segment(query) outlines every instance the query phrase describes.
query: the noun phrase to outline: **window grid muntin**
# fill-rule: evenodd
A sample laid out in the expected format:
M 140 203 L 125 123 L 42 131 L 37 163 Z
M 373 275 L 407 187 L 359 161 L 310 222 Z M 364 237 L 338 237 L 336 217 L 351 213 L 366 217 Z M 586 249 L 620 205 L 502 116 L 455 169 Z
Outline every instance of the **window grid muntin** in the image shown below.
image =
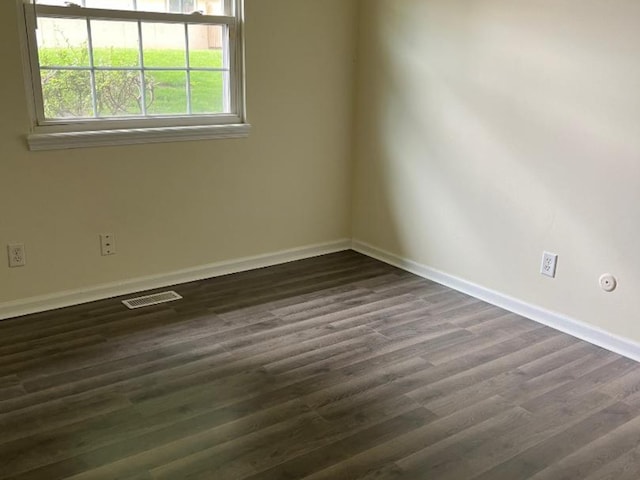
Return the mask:
M 165 0 L 165 8 L 167 12 L 175 12 L 184 13 L 186 3 L 189 2 L 193 3 L 194 9 L 197 5 L 197 0 L 169 0 Z M 223 0 L 222 2 L 224 11 L 229 12 L 230 8 L 228 0 Z M 75 3 L 86 9 L 86 0 L 76 0 Z M 138 11 L 137 0 L 132 0 L 132 10 Z M 174 1 L 178 3 L 179 6 L 178 9 L 172 8 L 172 4 Z
M 158 20 L 157 15 L 144 12 L 134 12 L 138 18 L 131 18 L 131 11 L 106 10 L 107 17 L 81 14 L 67 11 L 71 9 L 82 12 L 85 8 L 80 9 L 73 7 L 45 7 L 47 11 L 40 14 L 42 7 L 37 7 L 35 20 L 40 17 L 55 18 L 78 18 L 86 20 L 89 55 L 89 67 L 41 65 L 38 57 L 36 60 L 38 71 L 34 78 L 38 83 L 40 101 L 38 107 L 39 124 L 56 123 L 63 121 L 67 123 L 81 122 L 92 119 L 118 120 L 120 116 L 100 116 L 98 111 L 95 72 L 100 71 L 140 71 L 140 97 L 141 115 L 132 115 L 126 118 L 141 119 L 163 117 L 171 118 L 186 116 L 181 114 L 148 114 L 146 92 L 146 72 L 157 71 L 180 71 L 186 74 L 187 117 L 192 115 L 192 88 L 190 76 L 191 71 L 223 72 L 222 112 L 203 113 L 196 116 L 233 115 L 234 103 L 237 93 L 233 91 L 231 60 L 236 53 L 231 51 L 234 44 L 231 40 L 232 31 L 235 26 L 235 17 L 231 23 L 227 17 L 213 17 L 217 22 L 203 21 L 208 17 L 199 15 L 194 19 L 192 15 L 170 14 L 173 18 L 165 20 Z M 77 70 L 90 72 L 93 117 L 46 117 L 44 110 L 44 101 L 41 77 L 39 71 L 54 71 Z M 91 20 L 103 20 L 137 22 L 139 67 L 115 67 L 95 66 L 91 25 Z M 185 67 L 144 67 L 144 50 L 142 26 L 145 23 L 176 23 L 184 26 L 185 34 Z M 223 67 L 190 67 L 189 25 L 217 26 L 222 28 L 222 51 Z M 225 10 L 229 11 L 229 0 L 225 0 Z M 151 15 L 155 18 L 146 19 Z M 176 15 L 183 18 L 176 19 Z M 34 42 L 37 51 L 37 42 Z
M 230 72 L 226 74 L 223 74 L 223 110 L 227 111 L 231 111 L 231 102 L 232 94 L 231 89 L 232 85 Z M 230 33 L 228 30 L 224 36 L 223 34 L 223 67 L 230 68 L 232 43 L 230 40 Z
M 86 20 L 87 36 L 87 44 L 89 61 L 90 75 L 92 102 L 93 116 L 98 118 L 97 97 L 97 89 L 96 84 L 95 69 L 94 54 L 92 33 L 91 26 L 91 21 L 88 17 Z M 43 66 L 40 66 L 41 71 Z
M 140 84 L 141 92 L 140 94 L 141 98 L 140 102 L 141 108 L 141 112 L 142 116 L 147 116 L 146 93 L 146 77 L 144 69 L 144 52 L 143 41 L 142 22 L 137 20 L 138 46 L 138 52 L 139 64 L 141 68 L 140 73 Z M 134 0 L 134 8 L 137 9 L 137 5 L 136 0 Z
M 185 39 L 185 64 L 187 69 L 186 72 L 186 84 L 187 106 L 187 114 L 190 115 L 192 114 L 192 95 L 190 62 L 190 53 L 189 30 L 189 25 L 185 23 L 184 27 Z M 181 8 L 183 5 L 181 0 Z
M 27 99 L 30 108 L 32 123 L 30 138 L 37 142 L 36 149 L 43 149 L 40 138 L 51 136 L 51 144 L 65 145 L 67 140 L 73 144 L 79 142 L 85 146 L 98 145 L 101 141 L 81 141 L 82 135 L 96 133 L 96 140 L 104 136 L 117 139 L 124 135 L 131 139 L 131 143 L 146 143 L 147 131 L 151 137 L 161 131 L 162 138 L 187 138 L 192 136 L 200 138 L 201 131 L 206 138 L 226 137 L 223 130 L 207 130 L 211 127 L 236 127 L 242 125 L 248 126 L 246 114 L 246 85 L 244 69 L 244 17 L 243 0 L 224 0 L 227 16 L 215 16 L 215 21 L 197 22 L 205 19 L 201 16 L 188 24 L 206 23 L 227 25 L 229 42 L 230 70 L 228 75 L 230 79 L 231 113 L 219 114 L 200 114 L 189 116 L 178 116 L 133 118 L 88 118 L 80 120 L 61 119 L 53 121 L 45 120 L 43 113 L 44 101 L 42 95 L 40 70 L 38 66 L 36 34 L 37 27 L 36 3 L 29 0 L 17 0 L 25 27 L 22 33 L 24 45 L 23 53 L 25 78 L 29 79 L 29 95 Z M 77 16 L 65 14 L 49 15 L 64 18 L 77 18 Z M 145 140 L 135 140 L 139 135 L 144 135 Z M 245 136 L 244 129 L 240 136 Z
M 93 70 L 98 71 L 138 71 L 142 70 L 147 71 L 186 71 L 186 68 L 180 67 L 144 67 L 144 69 L 138 66 L 109 67 L 107 66 L 95 66 Z M 40 67 L 41 70 L 53 70 L 68 71 L 81 70 L 88 71 L 92 70 L 90 66 L 63 66 L 49 65 Z M 224 72 L 229 72 L 230 69 L 214 67 L 192 67 L 188 70 L 195 71 Z
M 189 14 L 125 10 L 87 8 L 71 6 L 65 7 L 46 5 L 39 5 L 34 8 L 37 16 L 41 17 L 83 19 L 89 18 L 95 20 L 120 20 L 125 21 L 129 20 L 171 23 L 202 25 L 224 25 L 231 26 L 235 25 L 237 18 L 232 15 L 215 15 Z

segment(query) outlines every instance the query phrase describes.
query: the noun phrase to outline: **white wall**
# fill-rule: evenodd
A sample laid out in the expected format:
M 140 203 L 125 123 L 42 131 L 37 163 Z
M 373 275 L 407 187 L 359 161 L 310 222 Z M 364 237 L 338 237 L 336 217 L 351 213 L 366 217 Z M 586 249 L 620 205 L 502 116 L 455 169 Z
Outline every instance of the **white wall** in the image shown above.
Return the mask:
M 354 238 L 427 266 L 640 342 L 640 6 L 638 0 L 587 1 L 581 0 L 544 0 L 533 2 L 502 0 L 367 0 L 361 2 L 354 220 Z M 557 279 L 553 280 L 538 274 L 543 248 L 560 254 Z M 621 283 L 616 293 L 606 294 L 599 289 L 598 278 L 604 272 L 614 273 Z
M 19 49 L 15 1 L 0 2 L 0 54 L 5 72 L 0 79 L 0 248 L 11 242 L 25 242 L 28 265 L 23 268 L 7 269 L 5 253 L 0 259 L 0 304 L 69 289 L 79 289 L 221 261 L 341 239 L 350 235 L 351 138 L 356 1 L 338 0 L 247 0 L 247 57 L 249 119 L 254 128 L 248 139 L 191 142 L 29 153 L 24 142 L 29 125 Z M 100 257 L 98 233 L 114 232 L 117 239 L 118 255 Z

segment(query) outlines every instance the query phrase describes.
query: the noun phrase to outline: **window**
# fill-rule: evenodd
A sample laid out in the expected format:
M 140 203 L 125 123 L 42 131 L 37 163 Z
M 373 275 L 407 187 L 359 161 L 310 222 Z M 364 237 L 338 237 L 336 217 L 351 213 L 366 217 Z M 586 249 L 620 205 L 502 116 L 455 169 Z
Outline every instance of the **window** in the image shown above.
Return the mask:
M 169 5 L 168 6 L 168 12 L 187 13 L 191 13 L 196 11 L 195 4 L 195 0 L 168 0 Z
M 22 2 L 26 29 L 29 87 L 33 97 L 33 129 L 27 140 L 31 149 L 41 149 L 246 136 L 249 128 L 244 114 L 243 27 L 242 0 L 77 0 L 73 3 L 56 0 L 40 0 L 34 5 Z

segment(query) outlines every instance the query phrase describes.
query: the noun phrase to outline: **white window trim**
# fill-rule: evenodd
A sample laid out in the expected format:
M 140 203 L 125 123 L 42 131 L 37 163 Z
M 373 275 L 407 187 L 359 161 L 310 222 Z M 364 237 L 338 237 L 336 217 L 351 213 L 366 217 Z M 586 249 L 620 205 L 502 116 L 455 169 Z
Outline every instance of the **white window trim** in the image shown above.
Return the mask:
M 147 118 L 119 119 L 86 119 L 69 121 L 61 120 L 45 120 L 38 113 L 42 105 L 38 59 L 33 57 L 32 52 L 36 52 L 35 46 L 28 43 L 34 41 L 33 35 L 28 34 L 29 29 L 35 29 L 35 9 L 27 0 L 18 0 L 19 14 L 25 85 L 29 105 L 31 125 L 30 131 L 26 138 L 30 150 L 46 150 L 183 141 L 247 137 L 252 126 L 247 122 L 246 111 L 246 86 L 245 69 L 243 0 L 225 0 L 234 2 L 237 14 L 233 17 L 218 16 L 213 18 L 232 24 L 229 34 L 234 36 L 231 67 L 233 79 L 230 84 L 234 114 L 167 116 L 156 116 Z M 179 23 L 184 23 L 186 15 L 176 14 L 161 14 L 163 20 L 172 19 Z M 134 16 L 138 14 L 118 12 L 121 14 Z

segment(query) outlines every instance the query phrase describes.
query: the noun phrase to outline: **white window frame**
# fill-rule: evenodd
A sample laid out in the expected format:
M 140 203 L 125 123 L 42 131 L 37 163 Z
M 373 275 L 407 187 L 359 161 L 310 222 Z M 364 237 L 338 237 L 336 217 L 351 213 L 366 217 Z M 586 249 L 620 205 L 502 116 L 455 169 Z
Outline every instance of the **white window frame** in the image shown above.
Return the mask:
M 43 150 L 178 141 L 246 137 L 251 129 L 246 118 L 244 59 L 244 19 L 243 0 L 225 0 L 232 9 L 235 15 L 208 15 L 97 9 L 70 6 L 64 7 L 31 4 L 28 0 L 17 0 L 19 4 L 20 20 L 24 28 L 22 32 L 25 79 L 31 114 L 31 129 L 26 139 L 30 150 Z M 225 103 L 230 113 L 202 115 L 194 115 L 138 116 L 130 118 L 45 119 L 36 36 L 36 15 L 64 18 L 98 19 L 146 21 L 182 24 L 224 25 L 228 28 L 228 44 L 229 88 Z

